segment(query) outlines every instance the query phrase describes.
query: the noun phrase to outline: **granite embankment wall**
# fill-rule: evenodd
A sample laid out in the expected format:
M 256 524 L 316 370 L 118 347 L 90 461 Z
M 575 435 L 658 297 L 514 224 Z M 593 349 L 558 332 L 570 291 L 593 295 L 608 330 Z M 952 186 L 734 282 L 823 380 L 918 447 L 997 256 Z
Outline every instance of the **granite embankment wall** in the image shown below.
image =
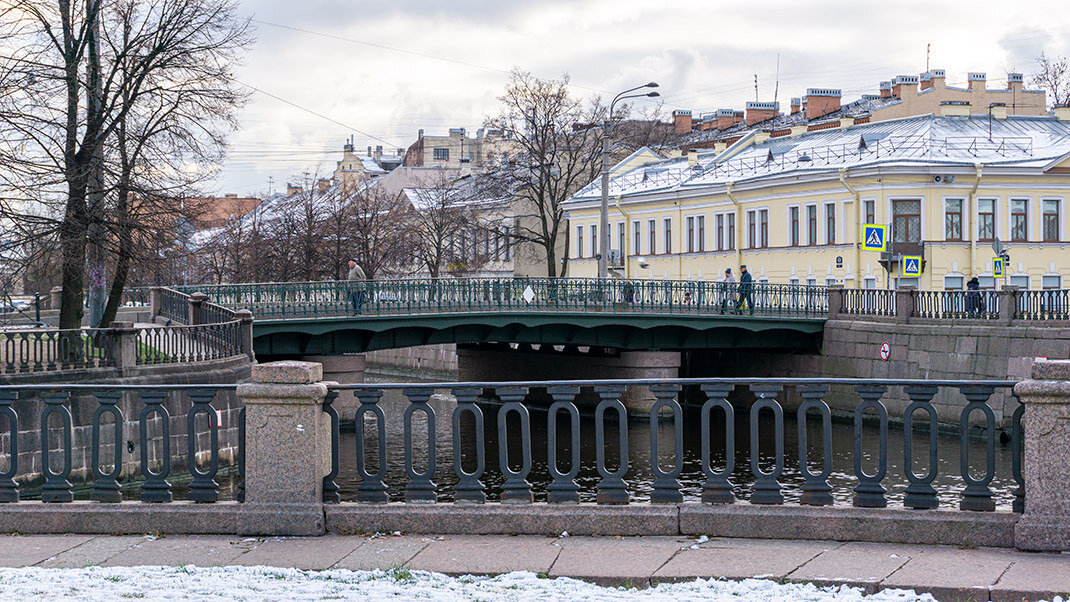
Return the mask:
M 422 346 L 372 351 L 365 354 L 366 369 L 388 375 L 432 377 L 442 377 L 448 379 L 455 379 L 458 373 L 457 348 L 456 344 L 439 344 Z
M 958 380 L 971 379 L 1027 380 L 1035 357 L 1066 360 L 1070 355 L 1070 325 L 1039 326 L 1018 324 L 1006 326 L 976 322 L 969 324 L 914 320 L 906 324 L 882 320 L 837 319 L 826 322 L 821 352 L 816 354 L 772 354 L 758 350 L 740 351 L 735 350 L 694 352 L 687 359 L 687 376 L 826 377 L 896 379 Z M 941 391 L 934 401 L 942 423 L 958 424 L 965 400 L 956 390 Z M 1007 429 L 1017 401 L 1008 394 L 996 394 L 988 401 L 995 414 L 998 428 Z M 885 402 L 893 419 L 900 419 L 909 401 L 900 387 L 890 387 Z M 851 411 L 858 397 L 834 390 L 827 399 L 835 410 Z M 890 344 L 890 357 L 887 361 L 880 359 L 880 346 L 884 341 Z M 983 416 L 975 411 L 971 423 L 978 426 Z M 787 396 L 788 406 L 801 403 L 801 399 Z

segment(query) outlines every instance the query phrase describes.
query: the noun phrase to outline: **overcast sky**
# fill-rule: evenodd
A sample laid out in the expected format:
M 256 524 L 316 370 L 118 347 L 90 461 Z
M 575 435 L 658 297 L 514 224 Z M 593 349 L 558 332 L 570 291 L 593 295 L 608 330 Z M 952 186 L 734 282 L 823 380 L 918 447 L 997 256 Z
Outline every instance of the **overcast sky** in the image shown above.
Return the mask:
M 449 127 L 479 128 L 486 116 L 497 112 L 497 100 L 514 66 L 548 79 L 570 74 L 575 95 L 607 95 L 652 80 L 659 82 L 666 116 L 676 108 L 691 109 L 695 115 L 721 108 L 740 108 L 755 97 L 754 74 L 758 74 L 760 101 L 773 100 L 779 54 L 779 95 L 782 108 L 808 87 L 843 88 L 845 102 L 877 91 L 878 83 L 899 74 L 918 74 L 926 69 L 926 44 L 931 44 L 930 67 L 947 69 L 948 84 L 965 83 L 967 71 L 987 71 L 989 87 L 1005 87 L 1007 71 L 1034 73 L 1037 54 L 1070 55 L 1070 14 L 1064 0 L 1034 0 L 961 2 L 946 0 L 845 0 L 734 2 L 700 0 L 662 4 L 645 0 L 452 0 L 369 1 L 365 0 L 243 0 L 242 9 L 254 19 L 258 40 L 239 73 L 240 82 L 259 90 L 241 115 L 242 128 L 231 137 L 231 151 L 214 192 L 261 193 L 301 178 L 303 173 L 329 175 L 347 137 L 354 135 L 357 149 L 381 144 L 386 148 L 407 148 L 422 127 L 429 134 L 444 134 Z

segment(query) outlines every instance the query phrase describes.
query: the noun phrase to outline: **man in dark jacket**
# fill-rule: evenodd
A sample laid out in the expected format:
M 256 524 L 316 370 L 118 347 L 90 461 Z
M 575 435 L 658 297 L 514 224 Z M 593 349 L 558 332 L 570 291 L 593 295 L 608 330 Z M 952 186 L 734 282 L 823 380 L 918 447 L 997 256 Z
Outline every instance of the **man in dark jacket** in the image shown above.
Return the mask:
M 347 275 L 347 280 L 354 282 L 351 289 L 350 299 L 353 315 L 361 315 L 366 298 L 366 274 L 353 258 L 348 261 L 349 271 Z
M 753 292 L 754 288 L 752 276 L 745 265 L 740 265 L 739 294 L 739 298 L 737 302 L 737 311 L 742 313 L 745 304 L 749 309 L 749 311 L 752 315 L 754 311 L 754 305 Z

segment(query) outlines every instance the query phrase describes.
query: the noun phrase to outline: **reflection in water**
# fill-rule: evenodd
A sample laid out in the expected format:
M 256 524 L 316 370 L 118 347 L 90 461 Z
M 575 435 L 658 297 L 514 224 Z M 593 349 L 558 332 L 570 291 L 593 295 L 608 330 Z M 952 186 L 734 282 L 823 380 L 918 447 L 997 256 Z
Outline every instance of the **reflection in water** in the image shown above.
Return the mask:
M 404 464 L 403 415 L 408 402 L 400 390 L 386 390 L 380 403 L 386 415 L 387 467 L 385 478 L 392 501 L 403 501 L 407 477 Z M 458 481 L 453 469 L 452 397 L 441 392 L 428 402 L 435 412 L 436 465 L 434 479 L 439 501 L 452 501 L 452 486 Z M 648 501 L 652 487 L 650 422 L 633 419 L 628 425 L 629 468 L 626 480 L 634 503 Z M 699 501 L 705 479 L 701 466 L 700 406 L 696 403 L 684 407 L 684 461 L 680 481 L 685 501 Z M 850 504 L 857 481 L 853 466 L 853 424 L 834 423 L 832 429 L 832 473 L 829 479 L 837 504 Z M 960 475 L 960 442 L 957 435 L 938 435 L 938 473 L 934 482 L 942 507 L 957 507 L 963 485 Z M 530 406 L 533 468 L 527 480 L 532 483 L 536 501 L 546 501 L 546 488 L 551 480 L 547 466 L 547 405 Z M 498 403 L 492 399 L 479 404 L 484 414 L 486 470 L 482 478 L 489 500 L 498 500 L 503 477 L 499 468 Z M 600 477 L 596 468 L 595 424 L 592 411 L 580 414 L 580 470 L 577 478 L 582 502 L 593 502 Z M 750 463 L 749 415 L 745 410 L 737 409 L 735 421 L 735 469 L 731 478 L 737 498 L 749 499 L 753 476 Z M 785 416 L 784 436 L 785 469 L 780 479 L 786 503 L 797 503 L 804 480 L 798 468 L 798 433 L 795 415 Z M 903 472 L 903 431 L 889 428 L 887 477 L 883 480 L 890 506 L 901 506 L 907 480 Z M 1010 509 L 1015 485 L 1011 473 L 1011 446 L 996 444 L 996 471 L 991 485 L 999 509 Z M 354 501 L 360 480 L 355 469 L 355 433 L 342 432 L 340 470 L 337 480 L 343 501 Z M 762 412 L 760 428 L 761 470 L 770 471 L 774 452 L 772 413 Z M 724 427 L 722 413 L 714 412 L 711 427 L 712 466 L 719 470 L 724 464 Z M 567 473 L 571 456 L 567 413 L 558 413 L 558 469 Z M 807 437 L 812 472 L 821 472 L 821 427 L 815 414 L 811 416 Z M 664 420 L 657 425 L 662 469 L 671 469 L 673 446 L 672 421 Z M 866 426 L 863 438 L 863 468 L 872 475 L 877 465 L 877 426 Z M 462 458 L 467 472 L 475 468 L 473 424 L 469 418 L 461 421 Z M 427 463 L 427 426 L 419 420 L 413 425 L 414 456 L 419 472 Z M 605 437 L 610 442 L 606 461 L 610 470 L 620 466 L 614 413 L 608 413 Z M 519 470 L 522 454 L 516 414 L 510 415 L 509 455 L 512 469 Z M 915 473 L 925 474 L 927 457 L 928 432 L 914 431 Z M 985 441 L 971 438 L 968 447 L 975 477 L 981 476 L 985 454 Z M 375 427 L 371 422 L 366 426 L 369 469 L 377 466 Z

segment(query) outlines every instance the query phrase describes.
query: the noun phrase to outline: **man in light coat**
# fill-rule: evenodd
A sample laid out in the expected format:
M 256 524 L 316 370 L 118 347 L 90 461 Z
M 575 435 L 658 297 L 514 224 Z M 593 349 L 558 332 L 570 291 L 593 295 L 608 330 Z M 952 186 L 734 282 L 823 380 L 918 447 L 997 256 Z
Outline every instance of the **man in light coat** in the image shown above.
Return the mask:
M 354 316 L 362 314 L 363 305 L 366 299 L 366 274 L 353 258 L 348 261 L 349 270 L 347 280 L 354 282 L 351 289 L 350 300 Z

